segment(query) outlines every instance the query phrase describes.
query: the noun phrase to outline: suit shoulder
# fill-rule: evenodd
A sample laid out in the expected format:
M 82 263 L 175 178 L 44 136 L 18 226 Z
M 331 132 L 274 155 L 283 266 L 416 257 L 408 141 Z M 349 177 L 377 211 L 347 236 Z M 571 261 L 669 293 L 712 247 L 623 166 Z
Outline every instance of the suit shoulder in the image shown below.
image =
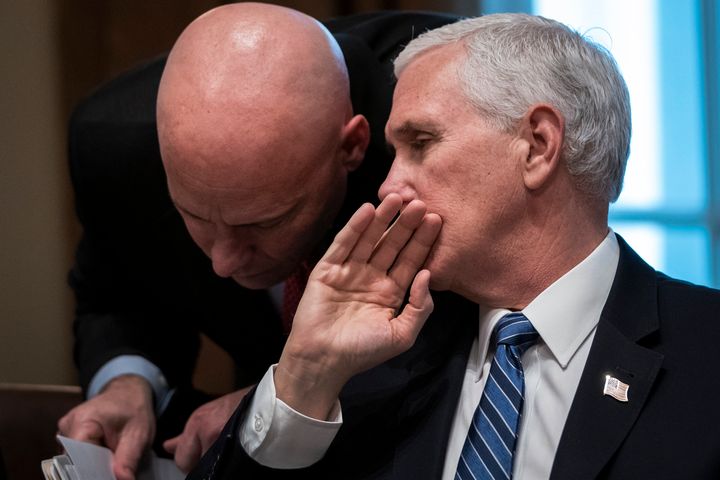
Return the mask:
M 710 342 L 720 341 L 720 291 L 715 289 L 696 285 L 689 282 L 671 278 L 663 274 L 658 274 L 658 312 L 663 332 L 670 338 L 684 338 L 689 337 L 693 342 L 697 341 L 698 335 Z M 713 349 L 717 358 L 716 362 L 720 362 L 719 350 Z
M 658 291 L 661 302 L 670 302 L 680 304 L 689 308 L 696 306 L 700 308 L 708 308 L 715 307 L 716 316 L 720 317 L 720 290 L 694 284 L 690 282 L 673 278 L 658 272 Z
M 68 135 L 69 159 L 72 182 L 77 191 L 81 185 L 96 191 L 98 196 L 92 195 L 94 199 L 109 195 L 108 186 L 122 186 L 126 188 L 138 179 L 152 178 L 152 190 L 163 191 L 164 179 L 162 172 L 155 122 L 157 90 L 166 59 L 164 54 L 120 75 L 100 86 L 77 105 L 70 119 Z
M 398 27 L 403 28 L 407 25 L 416 25 L 428 28 L 435 28 L 456 21 L 464 17 L 455 14 L 449 13 L 422 11 L 376 11 L 340 17 L 331 18 L 323 22 L 330 31 L 334 33 L 347 32 L 361 32 L 365 30 L 372 31 L 384 26 L 386 30 L 392 30 Z
M 76 105 L 71 117 L 71 125 L 79 125 L 90 123 L 110 122 L 114 123 L 129 122 L 155 122 L 155 105 L 158 87 L 166 59 L 166 55 L 162 55 L 141 64 L 100 85 Z
M 380 11 L 330 19 L 324 23 L 331 32 L 336 35 L 341 34 L 350 35 L 360 39 L 366 43 L 379 59 L 383 60 L 394 57 L 409 41 L 426 31 L 457 21 L 462 17 L 447 13 L 412 11 Z

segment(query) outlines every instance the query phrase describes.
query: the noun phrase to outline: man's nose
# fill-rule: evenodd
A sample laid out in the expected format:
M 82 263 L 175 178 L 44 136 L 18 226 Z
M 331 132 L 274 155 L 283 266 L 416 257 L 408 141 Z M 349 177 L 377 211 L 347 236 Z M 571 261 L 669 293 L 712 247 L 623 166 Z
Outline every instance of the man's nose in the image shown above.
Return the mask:
M 242 233 L 234 230 L 232 227 L 223 226 L 218 228 L 217 234 L 211 250 L 211 258 L 213 269 L 218 276 L 225 278 L 229 277 L 246 267 L 253 255 L 254 247 Z
M 378 192 L 378 196 L 381 201 L 390 193 L 396 193 L 400 194 L 404 202 L 408 202 L 415 198 L 412 190 L 407 183 L 402 178 L 402 171 L 394 162 L 386 178 L 379 188 Z

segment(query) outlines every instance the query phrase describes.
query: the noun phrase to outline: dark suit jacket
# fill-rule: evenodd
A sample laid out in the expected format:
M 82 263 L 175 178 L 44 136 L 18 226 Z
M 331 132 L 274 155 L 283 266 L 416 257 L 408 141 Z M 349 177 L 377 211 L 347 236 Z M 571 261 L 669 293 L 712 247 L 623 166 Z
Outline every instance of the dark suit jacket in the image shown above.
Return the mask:
M 600 319 L 591 350 L 562 435 L 550 477 L 554 479 L 720 479 L 720 409 L 716 408 L 720 394 L 720 292 L 667 278 L 644 263 L 621 238 L 620 259 L 614 283 Z M 189 479 L 247 478 L 440 479 L 449 433 L 472 340 L 477 333 L 477 313 L 453 300 L 449 305 L 443 299 L 410 352 L 359 376 L 347 385 L 341 396 L 345 422 L 324 459 L 308 469 L 281 471 L 263 468 L 246 456 L 235 435 L 249 400 L 243 402 L 221 436 Z M 630 385 L 629 402 L 623 403 L 602 394 L 606 373 Z
M 181 431 L 185 418 L 205 397 L 191 390 L 191 377 L 202 331 L 231 355 L 237 366 L 239 386 L 256 382 L 270 364 L 276 361 L 284 341 L 278 316 L 266 291 L 251 291 L 213 273 L 210 262 L 193 243 L 169 198 L 160 157 L 155 122 L 155 104 L 158 84 L 165 61 L 164 56 L 114 80 L 81 103 L 71 119 L 69 137 L 70 170 L 76 197 L 77 214 L 83 226 L 83 234 L 69 279 L 76 296 L 75 359 L 83 388 L 102 365 L 119 354 L 143 355 L 161 368 L 171 387 L 179 389 L 161 422 L 158 440 Z M 374 201 L 392 159 L 385 147 L 383 129 L 390 109 L 393 81 L 391 60 L 414 35 L 457 19 L 450 15 L 396 12 L 368 14 L 334 20 L 327 23 L 342 47 L 350 75 L 352 100 L 355 111 L 369 118 L 372 138 L 363 165 L 350 175 L 346 199 L 328 240 L 363 202 Z

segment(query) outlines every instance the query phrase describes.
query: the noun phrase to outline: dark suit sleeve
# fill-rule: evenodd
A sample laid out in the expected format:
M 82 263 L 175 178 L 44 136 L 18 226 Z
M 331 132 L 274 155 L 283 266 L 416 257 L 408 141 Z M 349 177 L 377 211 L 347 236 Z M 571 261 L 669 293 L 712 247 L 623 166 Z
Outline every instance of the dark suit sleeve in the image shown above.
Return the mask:
M 156 91 L 164 61 L 160 59 L 116 80 L 97 91 L 77 107 L 71 119 L 69 135 L 69 153 L 71 177 L 75 194 L 76 209 L 83 231 L 69 279 L 76 297 L 76 316 L 74 327 L 76 341 L 74 354 L 82 385 L 85 389 L 97 369 L 109 359 L 121 354 L 139 354 L 159 365 L 172 383 L 177 383 L 191 371 L 198 344 L 186 313 L 176 306 L 165 275 L 177 271 L 167 254 L 181 247 L 177 243 L 182 226 L 172 209 L 166 191 L 155 130 L 154 109 Z M 163 341 L 171 331 L 178 342 L 173 345 L 186 353 L 170 363 L 162 361 L 170 351 L 164 351 L 169 342 Z
M 173 428 L 182 428 L 183 420 L 203 398 L 192 391 L 191 381 L 199 346 L 199 332 L 206 334 L 235 360 L 237 386 L 247 385 L 259 380 L 269 364 L 277 360 L 283 342 L 278 316 L 266 292 L 244 289 L 231 280 L 215 276 L 209 261 L 191 239 L 169 197 L 157 139 L 155 116 L 157 90 L 165 60 L 164 56 L 122 75 L 99 89 L 78 105 L 70 121 L 69 138 L 69 162 L 77 215 L 83 228 L 69 280 L 76 298 L 74 355 L 83 389 L 102 365 L 120 354 L 142 355 L 161 369 L 171 388 L 176 388 Z
M 334 33 L 343 33 L 356 36 L 362 39 L 375 54 L 382 63 L 393 60 L 409 41 L 426 31 L 457 21 L 460 17 L 454 14 L 434 12 L 410 11 L 380 11 L 344 17 L 337 17 L 324 22 L 328 29 Z

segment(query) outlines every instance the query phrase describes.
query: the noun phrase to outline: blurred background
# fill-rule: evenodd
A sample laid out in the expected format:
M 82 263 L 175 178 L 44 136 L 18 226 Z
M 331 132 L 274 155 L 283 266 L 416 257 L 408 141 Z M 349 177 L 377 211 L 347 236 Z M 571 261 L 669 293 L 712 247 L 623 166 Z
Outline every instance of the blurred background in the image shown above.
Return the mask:
M 67 169 L 65 129 L 73 105 L 96 86 L 140 62 L 168 50 L 183 28 L 200 13 L 225 2 L 202 0 L 2 0 L 0 8 L 0 382 L 77 384 L 71 358 L 73 301 L 66 279 L 79 233 Z M 505 0 L 297 0 L 272 2 L 292 7 L 321 19 L 379 9 L 412 9 L 454 12 L 465 15 L 509 11 L 537 13 L 563 21 L 607 47 L 615 55 L 631 90 L 633 114 L 633 141 L 624 192 L 612 211 L 612 225 L 657 269 L 698 284 L 720 287 L 720 44 L 718 37 L 720 10 L 717 0 Z M 197 379 L 201 388 L 220 393 L 231 385 L 232 373 L 207 375 L 208 368 L 217 373 L 228 360 L 207 342 Z

